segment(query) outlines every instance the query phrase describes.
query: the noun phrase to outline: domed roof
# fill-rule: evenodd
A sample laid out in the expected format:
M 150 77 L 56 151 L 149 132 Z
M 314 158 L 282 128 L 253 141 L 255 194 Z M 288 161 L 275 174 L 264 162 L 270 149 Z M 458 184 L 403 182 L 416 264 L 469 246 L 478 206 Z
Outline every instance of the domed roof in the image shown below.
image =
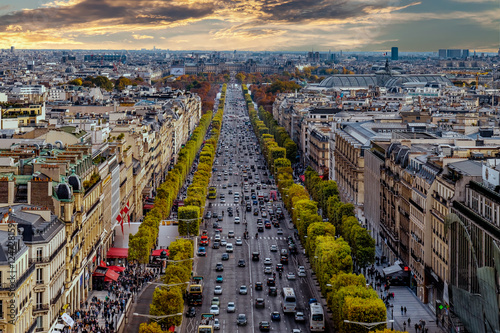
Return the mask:
M 333 75 L 326 78 L 320 82 L 319 87 L 328 88 L 367 88 L 371 86 L 376 86 L 377 84 L 375 75 Z
M 66 183 L 62 183 L 58 185 L 57 184 L 56 191 L 57 197 L 60 199 L 66 200 L 70 200 L 72 198 L 72 194 L 70 186 Z
M 73 189 L 73 191 L 80 192 L 82 188 L 81 180 L 80 179 L 76 174 L 73 174 L 68 177 L 68 180 L 69 186 L 70 184 Z
M 76 71 L 75 67 L 71 66 L 70 66 L 65 69 L 65 73 L 75 73 Z

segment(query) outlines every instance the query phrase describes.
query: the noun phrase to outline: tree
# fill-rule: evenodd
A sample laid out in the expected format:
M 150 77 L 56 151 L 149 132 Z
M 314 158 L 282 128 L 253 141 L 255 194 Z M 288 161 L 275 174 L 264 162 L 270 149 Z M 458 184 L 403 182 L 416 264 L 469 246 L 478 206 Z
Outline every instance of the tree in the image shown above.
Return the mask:
M 244 73 L 240 72 L 235 75 L 236 80 L 240 83 L 243 83 L 244 82 L 246 77 L 245 77 Z
M 327 222 L 314 222 L 316 223 L 311 223 L 307 229 L 306 251 L 310 255 L 315 253 L 316 245 L 316 238 L 320 236 L 328 236 L 335 237 L 335 227 L 331 224 Z
M 150 306 L 150 315 L 156 316 L 160 316 L 174 314 L 183 312 L 184 302 L 183 298 L 182 289 L 178 287 L 172 287 L 167 290 L 163 288 L 156 288 L 153 295 L 153 300 Z M 173 326 L 171 325 L 179 326 L 182 320 L 182 316 L 175 316 L 166 318 L 162 319 L 159 319 L 158 322 L 163 323 L 168 327 Z
M 149 323 L 141 323 L 139 327 L 139 333 L 164 333 L 166 332 L 162 330 L 160 324 L 159 326 L 156 322 L 153 322 Z
M 129 240 L 129 247 L 128 260 L 132 262 L 136 261 L 142 264 L 145 264 L 149 262 L 150 248 L 151 250 L 150 244 L 149 237 L 143 234 L 141 229 L 134 235 L 130 233 Z
M 84 83 L 83 82 L 81 78 L 77 78 L 75 79 L 74 79 L 68 82 L 69 85 L 73 85 L 80 86 Z
M 182 206 L 184 207 L 179 207 L 178 211 L 178 215 L 179 225 L 178 227 L 179 235 L 193 235 L 195 236 L 199 234 L 199 229 L 200 207 L 196 206 Z
M 286 157 L 293 163 L 295 163 L 298 150 L 297 144 L 291 139 L 289 138 L 285 140 L 283 146 L 286 150 Z
M 189 281 L 191 274 L 191 270 L 189 269 L 184 265 L 179 265 L 176 263 L 168 263 L 165 271 L 164 282 L 166 284 L 174 284 Z

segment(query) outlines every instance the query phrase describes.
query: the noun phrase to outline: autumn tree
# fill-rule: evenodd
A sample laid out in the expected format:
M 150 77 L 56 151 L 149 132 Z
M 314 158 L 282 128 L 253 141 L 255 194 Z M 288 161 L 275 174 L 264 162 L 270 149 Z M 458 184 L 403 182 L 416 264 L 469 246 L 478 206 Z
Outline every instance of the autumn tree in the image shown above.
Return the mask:
M 181 287 L 170 287 L 169 289 L 161 288 L 161 287 L 154 290 L 152 302 L 150 306 L 150 315 L 157 316 L 161 316 L 174 314 L 183 312 L 184 303 L 182 289 Z M 173 325 L 178 326 L 182 323 L 182 316 L 174 316 L 158 320 L 158 322 L 163 323 L 167 328 Z
M 179 235 L 185 236 L 186 235 L 192 235 L 196 236 L 199 232 L 199 228 L 200 208 L 199 206 L 182 206 L 184 207 L 179 207 L 178 212 L 178 216 L 179 224 L 178 229 Z
M 150 322 L 152 323 L 141 323 L 139 327 L 139 333 L 166 333 L 166 332 L 162 330 L 160 325 L 159 324 L 155 322 Z

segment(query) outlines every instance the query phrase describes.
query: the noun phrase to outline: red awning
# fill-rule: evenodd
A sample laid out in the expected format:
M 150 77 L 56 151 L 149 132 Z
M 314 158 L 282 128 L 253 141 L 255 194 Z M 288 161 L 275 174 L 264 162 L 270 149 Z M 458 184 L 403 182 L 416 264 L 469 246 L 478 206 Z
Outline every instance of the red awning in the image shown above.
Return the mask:
M 105 282 L 112 281 L 110 280 L 118 281 L 119 274 L 114 271 L 110 269 L 108 269 L 105 274 Z
M 143 207 L 143 209 L 153 209 L 154 205 L 155 204 L 144 204 Z
M 107 258 L 127 258 L 128 256 L 128 248 L 110 248 L 107 253 Z
M 99 265 L 99 266 L 104 267 L 106 267 L 107 266 L 105 262 L 101 260 L 100 264 Z
M 166 251 L 168 257 L 169 255 L 169 250 L 167 249 L 156 249 L 158 250 L 153 250 L 151 255 L 154 256 L 160 256 L 162 251 Z
M 108 266 L 108 268 L 116 272 L 123 272 L 125 269 L 125 267 L 117 266 Z
M 305 176 L 304 175 L 300 175 L 299 177 L 303 183 L 304 181 L 305 183 Z

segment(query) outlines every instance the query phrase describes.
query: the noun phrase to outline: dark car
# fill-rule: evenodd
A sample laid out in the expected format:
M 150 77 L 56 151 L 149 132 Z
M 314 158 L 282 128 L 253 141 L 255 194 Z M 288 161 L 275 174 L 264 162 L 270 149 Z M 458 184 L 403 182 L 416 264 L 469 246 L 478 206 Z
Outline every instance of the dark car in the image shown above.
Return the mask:
M 218 213 L 217 212 L 213 212 L 212 217 L 213 218 L 218 218 Z
M 263 298 L 257 298 L 255 302 L 255 307 L 258 308 L 265 308 L 265 302 Z
M 257 209 L 254 209 L 253 214 L 254 216 L 258 216 L 259 212 L 259 209 L 255 208 Z
M 259 324 L 259 327 L 260 331 L 270 331 L 270 326 L 269 322 L 265 321 L 261 321 Z
M 246 265 L 246 263 L 244 259 L 239 259 L 238 263 L 238 267 L 245 267 Z
M 195 307 L 190 307 L 188 310 L 188 312 L 186 314 L 187 317 L 191 317 L 191 318 L 196 316 L 196 311 Z
M 276 280 L 275 282 L 275 278 L 271 278 L 273 277 L 267 279 L 267 286 L 275 286 Z
M 270 287 L 268 291 L 268 295 L 271 296 L 277 296 L 277 288 L 275 287 Z
M 212 246 L 213 249 L 219 249 L 220 247 L 220 242 L 218 241 L 214 241 L 213 245 Z
M 271 227 L 271 223 L 268 221 L 265 222 L 265 227 L 266 229 L 270 229 Z
M 281 264 L 277 264 L 276 267 L 276 271 L 281 272 L 283 272 L 283 265 Z
M 271 313 L 271 320 L 274 321 L 280 321 L 281 319 L 280 312 L 276 311 L 275 311 Z
M 239 326 L 243 326 L 247 324 L 247 319 L 245 314 L 238 314 L 237 321 L 237 325 Z
M 250 205 L 247 205 L 246 207 L 246 211 L 248 212 L 252 212 L 250 211 L 252 210 Z
M 263 288 L 263 283 L 261 282 L 256 282 L 255 285 L 255 290 L 262 290 Z
M 253 252 L 252 255 L 252 261 L 259 261 L 260 254 L 258 253 L 260 252 Z
M 229 254 L 227 253 L 223 253 L 221 257 L 221 260 L 229 260 Z
M 214 269 L 217 271 L 223 271 L 224 269 L 223 264 L 219 262 L 219 263 L 216 264 L 216 268 Z

